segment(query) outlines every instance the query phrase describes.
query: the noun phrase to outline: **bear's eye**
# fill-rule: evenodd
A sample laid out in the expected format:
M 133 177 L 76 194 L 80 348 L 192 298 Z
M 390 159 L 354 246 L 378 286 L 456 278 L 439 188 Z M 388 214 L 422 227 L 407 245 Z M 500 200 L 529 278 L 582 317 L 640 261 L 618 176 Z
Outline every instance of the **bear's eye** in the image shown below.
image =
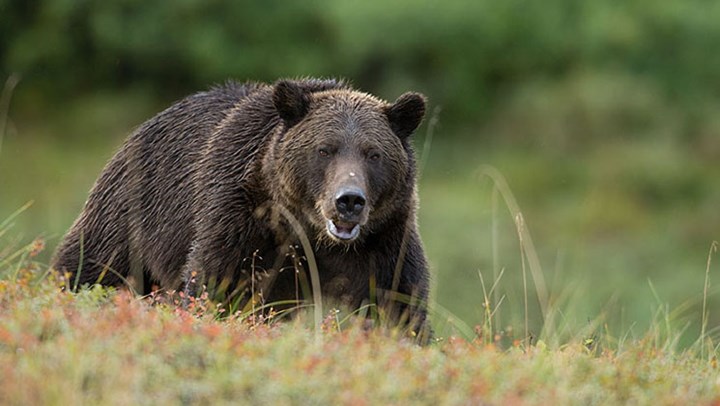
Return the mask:
M 369 156 L 369 159 L 372 161 L 378 161 L 381 157 L 381 156 L 379 152 L 371 152 Z
M 319 155 L 322 157 L 327 157 L 331 154 L 330 153 L 327 149 L 323 148 L 320 148 L 318 151 Z

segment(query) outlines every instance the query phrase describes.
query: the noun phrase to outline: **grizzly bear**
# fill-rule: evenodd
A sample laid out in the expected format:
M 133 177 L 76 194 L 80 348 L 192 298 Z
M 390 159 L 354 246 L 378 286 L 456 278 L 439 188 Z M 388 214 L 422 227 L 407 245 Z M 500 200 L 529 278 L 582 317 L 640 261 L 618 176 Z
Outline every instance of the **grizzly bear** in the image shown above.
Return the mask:
M 309 299 L 308 254 L 301 245 L 303 234 L 310 243 L 317 270 L 321 296 L 355 309 L 372 302 L 417 333 L 427 332 L 426 311 L 429 283 L 428 269 L 416 222 L 417 207 L 416 164 L 410 138 L 425 114 L 425 97 L 417 93 L 405 93 L 391 104 L 336 80 L 303 79 L 279 81 L 271 85 L 233 82 L 185 98 L 138 127 L 107 165 L 92 188 L 84 209 L 60 245 L 53 260 L 54 268 L 70 275 L 71 287 L 97 283 L 114 286 L 133 284 L 139 292 L 153 285 L 194 295 L 214 287 L 228 297 L 257 297 L 266 304 Z

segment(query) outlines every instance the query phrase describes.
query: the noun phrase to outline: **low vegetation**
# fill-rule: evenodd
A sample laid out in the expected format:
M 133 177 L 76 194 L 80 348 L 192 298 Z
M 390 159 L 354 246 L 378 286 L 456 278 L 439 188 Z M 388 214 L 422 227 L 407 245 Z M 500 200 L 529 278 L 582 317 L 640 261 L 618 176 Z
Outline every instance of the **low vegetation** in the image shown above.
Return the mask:
M 261 320 L 248 313 L 219 317 L 222 311 L 208 301 L 198 300 L 185 307 L 177 305 L 167 293 L 138 298 L 126 291 L 91 286 L 73 294 L 61 289 L 70 282 L 33 260 L 44 244 L 38 240 L 21 249 L 0 248 L 0 404 L 299 404 L 622 404 L 715 404 L 720 401 L 720 371 L 717 367 L 717 351 L 708 338 L 685 350 L 678 349 L 673 332 L 664 330 L 660 318 L 641 340 L 620 340 L 601 334 L 577 336 L 561 344 L 524 337 L 510 341 L 487 325 L 477 327 L 473 338 L 439 337 L 431 344 L 422 348 L 396 331 L 365 328 L 355 318 L 328 311 L 318 332 L 301 316 L 292 321 L 278 321 L 272 317 Z

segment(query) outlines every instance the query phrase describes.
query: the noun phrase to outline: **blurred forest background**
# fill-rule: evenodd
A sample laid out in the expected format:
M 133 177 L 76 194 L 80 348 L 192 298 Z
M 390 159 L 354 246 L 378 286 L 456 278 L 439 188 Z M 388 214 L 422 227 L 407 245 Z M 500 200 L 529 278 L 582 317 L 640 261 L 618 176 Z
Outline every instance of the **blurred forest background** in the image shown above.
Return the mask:
M 0 0 L 0 79 L 6 84 L 0 111 L 0 220 L 31 200 L 35 203 L 16 220 L 13 234 L 1 238 L 15 244 L 43 235 L 47 240 L 46 260 L 79 211 L 100 169 L 133 128 L 183 96 L 229 79 L 273 81 L 280 77 L 327 76 L 348 78 L 359 88 L 389 100 L 410 89 L 429 96 L 431 113 L 414 139 L 422 162 L 420 226 L 434 275 L 435 301 L 470 326 L 481 321 L 483 313 L 480 271 L 488 288 L 503 268 L 497 291 L 506 297 L 499 308 L 499 325 L 520 327 L 523 316 L 522 260 L 513 218 L 502 199 L 493 199 L 493 182 L 478 173 L 482 165 L 490 165 L 503 174 L 517 200 L 535 244 L 550 294 L 567 326 L 580 326 L 601 319 L 615 336 L 643 333 L 658 305 L 667 305 L 674 323 L 698 330 L 709 245 L 720 238 L 720 2 L 697 0 L 408 1 L 225 1 L 185 0 L 161 3 L 135 0 Z M 536 335 L 541 327 L 538 302 L 530 281 L 530 324 Z M 719 290 L 711 287 L 710 309 L 720 309 Z M 710 312 L 711 327 L 720 325 L 720 312 Z M 720 287 L 716 263 L 710 277 Z M 438 315 L 434 322 L 441 327 L 446 317 Z

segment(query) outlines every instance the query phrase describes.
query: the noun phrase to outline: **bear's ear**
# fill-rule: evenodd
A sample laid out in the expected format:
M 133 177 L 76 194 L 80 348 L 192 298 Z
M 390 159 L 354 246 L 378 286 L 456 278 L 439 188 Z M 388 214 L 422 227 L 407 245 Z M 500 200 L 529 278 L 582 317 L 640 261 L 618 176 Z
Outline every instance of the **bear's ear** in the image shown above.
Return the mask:
M 418 93 L 410 92 L 402 94 L 394 103 L 387 106 L 385 111 L 392 130 L 402 139 L 407 138 L 419 125 L 424 117 L 426 101 L 424 96 Z
M 275 84 L 273 95 L 273 102 L 279 116 L 285 122 L 287 129 L 298 123 L 308 112 L 310 103 L 310 99 L 307 93 L 296 84 L 290 81 L 282 80 Z

